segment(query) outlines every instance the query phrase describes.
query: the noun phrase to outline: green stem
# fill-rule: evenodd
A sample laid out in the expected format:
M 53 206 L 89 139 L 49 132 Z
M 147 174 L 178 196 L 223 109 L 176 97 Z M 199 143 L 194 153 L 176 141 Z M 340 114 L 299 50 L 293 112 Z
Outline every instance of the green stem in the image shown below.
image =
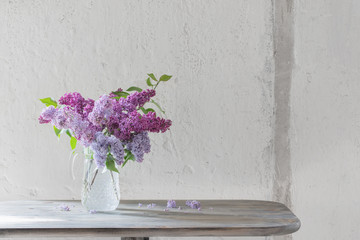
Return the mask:
M 158 85 L 159 85 L 160 81 L 159 79 L 156 85 L 155 84 L 154 91 Z
M 96 171 L 94 175 L 93 179 L 90 186 L 90 191 L 93 184 L 98 173 L 98 169 L 96 169 Z
M 93 162 L 93 160 L 89 160 L 90 162 L 88 170 L 86 173 L 86 175 L 84 181 L 84 185 L 85 197 L 84 204 L 86 203 L 88 198 L 91 187 L 90 185 L 89 187 L 88 180 L 89 176 Z M 94 182 L 94 179 L 93 180 Z

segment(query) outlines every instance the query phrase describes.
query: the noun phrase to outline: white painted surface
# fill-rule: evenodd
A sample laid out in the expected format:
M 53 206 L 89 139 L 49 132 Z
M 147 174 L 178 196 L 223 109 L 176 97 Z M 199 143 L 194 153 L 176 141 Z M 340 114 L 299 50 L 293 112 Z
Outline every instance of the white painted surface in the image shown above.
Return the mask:
M 166 115 L 174 121 L 171 132 L 161 135 L 152 134 L 152 152 L 142 164 L 128 164 L 121 174 L 121 194 L 123 199 L 152 198 L 264 199 L 271 200 L 273 171 L 272 148 L 273 92 L 272 28 L 272 9 L 270 1 L 127 1 L 20 1 L 0 2 L 0 84 L 2 116 L 0 120 L 0 200 L 17 199 L 79 199 L 82 168 L 81 158 L 75 162 L 75 182 L 71 177 L 71 163 L 68 159 L 70 151 L 66 135 L 58 142 L 50 126 L 41 126 L 36 121 L 42 107 L 39 98 L 50 96 L 58 99 L 65 92 L 76 91 L 93 98 L 117 88 L 137 85 L 144 87 L 146 74 L 150 72 L 171 74 L 175 76 L 173 80 L 159 87 L 158 98 L 167 111 Z
M 315 1 L 297 1 L 295 9 L 295 65 L 293 77 L 291 96 L 291 148 L 293 176 L 293 209 L 302 222 L 301 230 L 292 235 L 294 240 L 313 239 L 359 239 L 360 235 L 360 184 L 360 163 L 359 159 L 360 149 L 360 110 L 359 106 L 360 98 L 360 50 L 359 46 L 360 32 L 359 22 L 360 18 L 360 6 L 359 1 L 333 1 L 327 2 Z

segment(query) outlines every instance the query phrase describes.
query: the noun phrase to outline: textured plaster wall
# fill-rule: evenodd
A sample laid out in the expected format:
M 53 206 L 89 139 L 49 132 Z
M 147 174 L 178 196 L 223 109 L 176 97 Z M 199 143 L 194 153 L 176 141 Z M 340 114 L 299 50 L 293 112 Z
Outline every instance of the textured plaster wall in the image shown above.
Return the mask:
M 0 1 L 0 87 L 2 115 L 0 119 L 0 200 L 17 199 L 79 199 L 82 173 L 81 156 L 75 162 L 75 181 L 71 175 L 70 150 L 67 135 L 57 140 L 50 126 L 38 125 L 37 118 L 43 106 L 37 99 L 49 96 L 58 99 L 64 92 L 77 91 L 88 97 L 96 98 L 102 94 L 118 88 L 134 85 L 145 87 L 146 72 L 173 74 L 175 78 L 158 88 L 158 99 L 166 110 L 166 116 L 173 120 L 172 130 L 165 134 L 152 135 L 152 153 L 147 156 L 143 164 L 130 163 L 121 172 L 121 193 L 123 199 L 167 199 L 171 198 L 216 199 L 272 199 L 274 167 L 272 150 L 274 97 L 273 92 L 274 71 L 273 67 L 272 6 L 270 1 L 131 1 Z
M 302 223 L 301 230 L 293 235 L 293 239 L 299 240 L 308 239 L 360 239 L 360 197 L 359 176 L 360 164 L 359 158 L 360 152 L 360 110 L 359 106 L 360 98 L 360 49 L 359 45 L 360 33 L 360 1 L 303 1 L 295 2 L 295 49 L 294 53 L 295 59 L 291 92 L 291 160 L 293 179 L 292 193 L 293 209 L 301 219 Z

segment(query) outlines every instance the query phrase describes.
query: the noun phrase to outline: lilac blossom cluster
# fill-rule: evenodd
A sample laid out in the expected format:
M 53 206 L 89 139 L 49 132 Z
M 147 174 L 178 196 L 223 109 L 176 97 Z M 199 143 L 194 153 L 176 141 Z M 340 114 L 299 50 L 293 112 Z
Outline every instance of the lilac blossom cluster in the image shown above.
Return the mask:
M 105 135 L 101 132 L 96 132 L 94 141 L 91 143 L 90 147 L 94 153 L 93 157 L 98 167 L 105 167 L 105 163 L 110 149 L 110 152 L 115 159 L 115 162 L 119 165 L 123 164 L 124 154 L 124 149 L 122 144 L 119 139 L 118 139 L 112 135 L 111 136 L 107 136 Z
M 102 95 L 98 100 L 86 99 L 76 92 L 72 93 L 67 93 L 59 99 L 59 105 L 56 103 L 45 108 L 42 112 L 39 118 L 39 124 L 50 123 L 60 130 L 70 130 L 71 135 L 81 142 L 85 147 L 89 147 L 93 152 L 93 157 L 98 167 L 101 168 L 105 167 L 110 154 L 117 165 L 121 165 L 126 161 L 127 157 L 142 163 L 145 154 L 150 152 L 150 140 L 147 132 L 166 132 L 172 124 L 171 120 L 161 118 L 157 116 L 155 112 L 150 111 L 145 113 L 140 113 L 141 108 L 154 97 L 156 93 L 154 89 L 148 89 L 143 91 L 131 93 L 126 97 L 117 97 L 116 92 L 108 95 Z M 117 92 L 122 92 L 122 89 L 118 89 Z

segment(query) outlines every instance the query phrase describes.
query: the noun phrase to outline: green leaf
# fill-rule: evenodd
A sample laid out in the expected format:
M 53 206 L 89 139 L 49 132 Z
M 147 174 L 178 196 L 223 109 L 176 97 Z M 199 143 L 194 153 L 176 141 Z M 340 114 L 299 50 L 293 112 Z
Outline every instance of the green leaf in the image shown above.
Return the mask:
M 125 166 L 129 159 L 126 159 L 122 165 L 121 168 L 123 168 Z
M 147 75 L 149 76 L 149 77 L 155 81 L 158 81 L 154 75 L 155 74 L 151 73 Z
M 129 94 L 130 93 L 122 92 L 111 92 L 114 94 L 118 96 L 118 98 L 116 97 L 114 97 L 114 99 L 118 99 L 122 97 L 126 98 Z
M 128 150 L 126 148 L 125 151 L 126 155 L 124 159 L 125 159 L 125 160 L 121 167 L 123 168 L 129 160 L 130 160 L 134 161 L 135 159 L 134 155 Z
M 135 161 L 135 156 L 132 154 L 131 154 L 128 159 L 129 160 Z
M 125 160 L 133 160 L 134 161 L 135 160 L 135 156 L 130 152 L 125 156 Z
M 71 137 L 70 141 L 70 145 L 73 151 L 76 147 L 77 143 L 77 139 L 75 137 Z
M 51 105 L 55 107 L 56 109 L 57 105 L 57 102 L 51 98 L 50 97 L 46 98 L 44 98 L 39 100 L 47 106 L 51 106 Z
M 153 85 L 151 82 L 150 78 L 147 78 L 146 82 L 148 86 L 152 87 Z
M 71 132 L 69 131 L 71 130 L 66 130 L 66 134 L 71 138 L 72 136 Z
M 171 75 L 167 75 L 165 74 L 161 76 L 159 80 L 160 81 L 167 81 L 171 79 L 173 77 Z
M 158 109 L 163 113 L 165 113 L 165 111 L 161 108 L 159 104 L 153 100 L 149 101 L 154 104 L 156 106 L 157 106 Z
M 136 91 L 141 92 L 142 90 L 142 89 L 138 87 L 133 86 L 129 88 L 125 91 Z
M 54 131 L 57 137 L 60 137 L 61 130 L 57 128 L 54 126 L 53 125 Z
M 108 170 L 113 171 L 119 173 L 118 169 L 116 168 L 115 161 L 114 157 L 110 154 L 108 154 L 106 162 L 106 166 Z
M 140 107 L 140 108 L 144 114 L 147 114 L 149 112 L 155 112 L 155 110 L 151 108 L 149 108 L 145 109 L 144 107 Z

